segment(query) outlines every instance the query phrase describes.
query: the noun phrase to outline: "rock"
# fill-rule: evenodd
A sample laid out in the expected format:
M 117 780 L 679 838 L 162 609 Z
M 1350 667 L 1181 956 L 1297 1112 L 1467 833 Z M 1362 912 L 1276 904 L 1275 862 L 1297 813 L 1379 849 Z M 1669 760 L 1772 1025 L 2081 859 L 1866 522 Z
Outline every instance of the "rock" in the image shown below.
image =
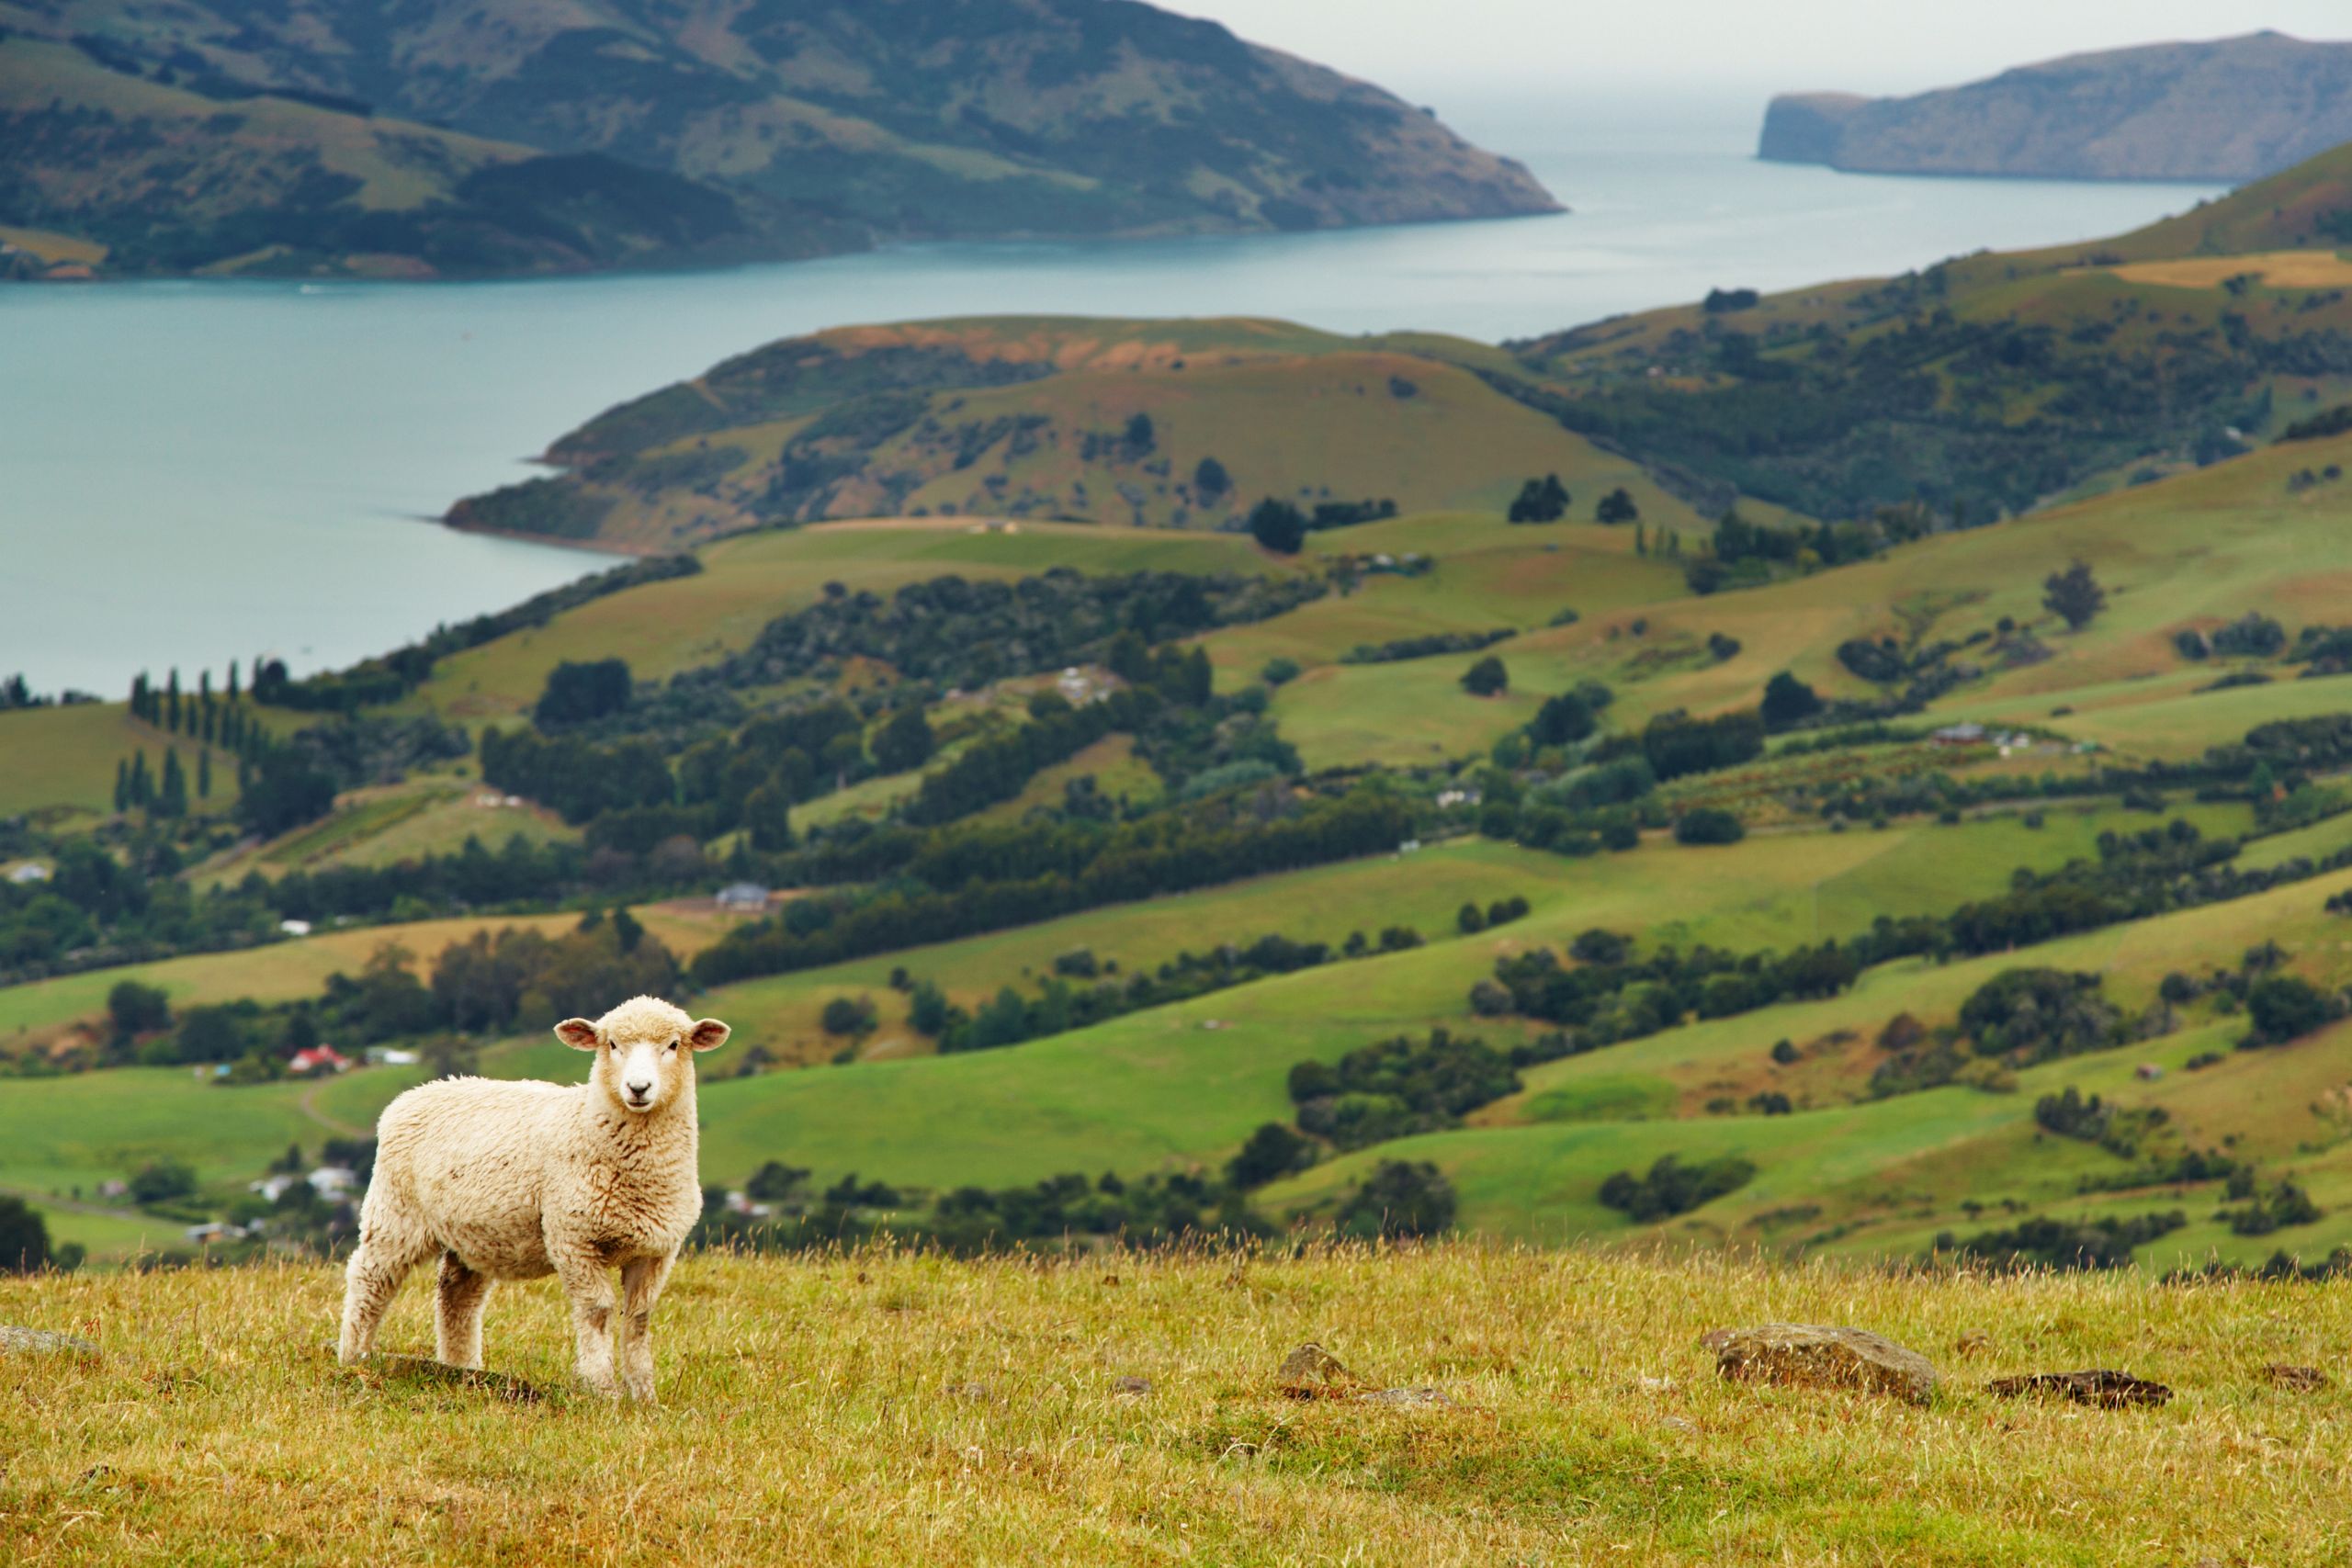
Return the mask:
M 1399 1387 L 1371 1392 L 1358 1396 L 1361 1403 L 1397 1407 L 1453 1407 L 1456 1403 L 1440 1389 L 1430 1387 Z
M 1661 1418 L 1658 1424 L 1662 1428 L 1679 1433 L 1687 1434 L 1696 1433 L 1698 1428 L 1694 1423 L 1683 1417 L 1669 1416 Z
M 1955 1353 L 1963 1358 L 1971 1358 L 1989 1352 L 1993 1348 L 1993 1342 L 1989 1335 L 1982 1331 L 1970 1331 L 1961 1336 L 1954 1345 Z
M 2109 1369 L 2093 1369 L 2070 1372 L 2032 1374 L 1995 1380 L 1986 1384 L 1988 1391 L 2002 1397 L 2036 1396 L 2060 1396 L 2086 1404 L 2107 1408 L 2132 1406 L 2159 1406 L 2170 1401 L 2174 1392 L 2166 1386 Z
M 1121 1376 L 1114 1381 L 1114 1390 L 1120 1394 L 1138 1397 L 1148 1395 L 1153 1389 L 1149 1380 L 1136 1376 Z
M 1276 1387 L 1285 1395 L 1296 1399 L 1346 1397 L 1360 1381 L 1345 1365 L 1320 1346 L 1311 1343 L 1301 1345 L 1285 1358 L 1276 1374 Z
M 0 1352 L 13 1352 L 93 1357 L 99 1355 L 99 1348 L 89 1340 L 63 1333 L 0 1324 Z
M 2317 1392 L 2330 1387 L 2331 1380 L 2318 1368 L 2283 1364 L 2270 1364 L 2263 1368 L 2263 1373 L 2267 1380 L 2275 1386 L 2287 1391 L 2301 1393 Z
M 1849 1327 L 1771 1323 L 1753 1328 L 1716 1331 L 1702 1340 L 1718 1352 L 1718 1370 L 1726 1379 L 1851 1388 L 1923 1401 L 1934 1393 L 1937 1371 L 1925 1357 L 1871 1332 Z
M 1636 1376 L 1630 1386 L 1634 1392 L 1652 1394 L 1658 1394 L 1675 1392 L 1679 1386 L 1671 1377 Z

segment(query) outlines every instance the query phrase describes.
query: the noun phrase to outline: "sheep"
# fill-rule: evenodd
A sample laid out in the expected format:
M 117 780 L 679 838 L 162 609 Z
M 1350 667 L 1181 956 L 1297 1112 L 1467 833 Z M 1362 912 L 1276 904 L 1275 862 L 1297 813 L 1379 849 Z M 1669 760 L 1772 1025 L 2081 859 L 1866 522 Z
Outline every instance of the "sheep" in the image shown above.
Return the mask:
M 460 1077 L 427 1083 L 398 1096 L 379 1117 L 377 1161 L 360 1217 L 358 1244 L 349 1262 L 338 1357 L 346 1365 L 372 1353 L 380 1322 L 407 1273 L 437 1253 L 436 1355 L 445 1364 L 481 1367 L 482 1313 L 492 1281 L 557 1275 L 573 1307 L 579 1380 L 599 1396 L 651 1401 L 655 1388 L 650 1319 L 677 1252 L 701 1213 L 694 1055 L 725 1043 L 730 1026 L 713 1019 L 696 1020 L 658 998 L 636 997 L 593 1022 L 574 1017 L 554 1026 L 563 1043 L 595 1055 L 587 1083 L 572 1085 Z M 610 1270 L 619 1268 L 623 1310 L 616 1318 Z

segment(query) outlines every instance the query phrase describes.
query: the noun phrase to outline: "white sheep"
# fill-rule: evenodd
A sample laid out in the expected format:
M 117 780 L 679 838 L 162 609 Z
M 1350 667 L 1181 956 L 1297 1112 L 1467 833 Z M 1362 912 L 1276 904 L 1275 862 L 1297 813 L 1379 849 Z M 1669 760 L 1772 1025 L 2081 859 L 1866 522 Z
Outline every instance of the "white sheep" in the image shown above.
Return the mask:
M 554 1028 L 564 1043 L 596 1055 L 588 1082 L 574 1086 L 465 1077 L 429 1082 L 398 1096 L 379 1117 L 377 1159 L 348 1270 L 338 1357 L 346 1364 L 373 1352 L 376 1332 L 401 1283 L 416 1265 L 440 1255 L 435 1337 L 439 1360 L 458 1367 L 480 1367 L 481 1315 L 492 1281 L 557 1275 L 573 1305 L 579 1376 L 590 1390 L 608 1397 L 653 1398 L 650 1314 L 679 1248 L 701 1213 L 694 1054 L 723 1045 L 731 1031 L 718 1020 L 696 1020 L 659 998 L 637 997 L 593 1022 L 571 1018 Z M 611 1270 L 620 1269 L 623 1313 L 615 1318 Z

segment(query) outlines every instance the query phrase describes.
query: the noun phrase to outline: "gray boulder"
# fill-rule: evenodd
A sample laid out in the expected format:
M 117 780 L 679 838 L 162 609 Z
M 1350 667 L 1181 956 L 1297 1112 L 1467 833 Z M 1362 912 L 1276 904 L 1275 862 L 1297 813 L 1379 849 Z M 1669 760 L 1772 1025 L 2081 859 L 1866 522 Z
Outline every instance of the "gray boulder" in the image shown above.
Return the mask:
M 1851 1327 L 1770 1323 L 1751 1328 L 1718 1330 L 1703 1337 L 1702 1343 L 1716 1350 L 1721 1375 L 1738 1381 L 1856 1389 L 1925 1402 L 1934 1392 L 1939 1375 L 1927 1358 L 1873 1333 Z
M 89 1340 L 67 1334 L 0 1324 L 0 1353 L 13 1352 L 96 1357 L 99 1353 L 98 1346 Z

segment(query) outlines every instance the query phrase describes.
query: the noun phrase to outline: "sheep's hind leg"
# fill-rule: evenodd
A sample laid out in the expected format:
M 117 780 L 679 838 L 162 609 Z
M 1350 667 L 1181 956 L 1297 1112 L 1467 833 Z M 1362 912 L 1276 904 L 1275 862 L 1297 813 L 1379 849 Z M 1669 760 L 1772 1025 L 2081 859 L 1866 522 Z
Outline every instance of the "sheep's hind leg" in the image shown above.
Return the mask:
M 339 1360 L 346 1365 L 374 1352 L 377 1332 L 404 1278 L 435 1248 L 420 1232 L 374 1210 L 372 1203 L 363 1216 L 360 1238 L 346 1268 L 346 1292 L 338 1348 Z
M 620 1395 L 615 1375 L 613 1319 L 615 1301 L 610 1270 L 601 1259 L 582 1252 L 550 1248 L 551 1261 L 573 1309 L 576 1340 L 576 1376 L 589 1391 L 611 1399 Z
M 628 1397 L 650 1403 L 655 1399 L 655 1371 L 650 1333 L 651 1315 L 673 1261 L 673 1256 L 633 1259 L 622 1269 L 622 1313 L 616 1328 L 620 1381 Z
M 466 1266 L 453 1252 L 444 1252 L 440 1262 L 436 1305 L 436 1357 L 443 1363 L 459 1368 L 479 1369 L 481 1365 L 481 1321 L 492 1279 Z

